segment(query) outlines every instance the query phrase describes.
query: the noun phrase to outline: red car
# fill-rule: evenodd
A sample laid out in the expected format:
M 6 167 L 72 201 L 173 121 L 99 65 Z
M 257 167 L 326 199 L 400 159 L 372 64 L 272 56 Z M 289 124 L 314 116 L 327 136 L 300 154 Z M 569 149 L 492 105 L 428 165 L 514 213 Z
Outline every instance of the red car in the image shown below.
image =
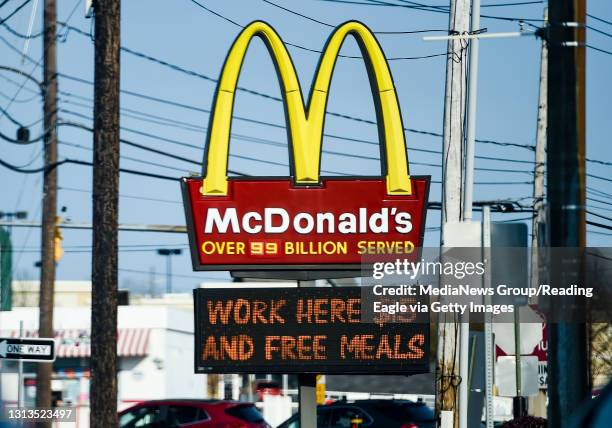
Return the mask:
M 263 401 L 265 395 L 282 395 L 282 387 L 278 382 L 266 380 L 257 380 L 254 388 L 256 392 L 258 401 Z
M 181 427 L 198 428 L 271 428 L 264 420 L 262 415 L 256 407 L 251 403 L 231 401 L 188 399 L 169 399 L 161 400 L 146 401 L 119 412 L 119 428 L 177 428 Z

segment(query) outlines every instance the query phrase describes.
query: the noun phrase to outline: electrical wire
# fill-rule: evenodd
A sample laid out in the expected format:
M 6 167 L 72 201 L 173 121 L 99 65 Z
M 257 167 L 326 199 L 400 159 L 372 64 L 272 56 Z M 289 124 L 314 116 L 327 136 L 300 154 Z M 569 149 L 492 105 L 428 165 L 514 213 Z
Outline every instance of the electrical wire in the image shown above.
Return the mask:
M 600 48 L 594 46 L 589 44 L 584 45 L 588 48 L 608 55 L 612 55 L 612 51 L 607 50 Z
M 269 0 L 260 0 L 265 3 L 294 15 L 330 28 L 336 28 L 337 25 L 328 23 L 306 15 L 280 5 Z M 391 35 L 412 34 L 438 32 L 448 33 L 448 29 L 428 29 L 424 30 L 402 31 L 371 31 L 375 34 L 380 35 Z
M 15 172 L 29 174 L 33 174 L 42 172 L 46 172 L 65 164 L 71 164 L 87 166 L 93 166 L 93 163 L 76 159 L 71 159 L 67 158 L 43 167 L 32 169 L 23 169 L 10 163 L 0 159 L 0 164 L 6 168 Z M 120 168 L 119 171 L 125 173 L 159 179 L 174 181 L 180 180 L 180 177 L 173 177 L 125 168 Z
M 145 160 L 124 155 L 120 155 L 120 159 L 125 160 L 132 161 L 138 163 L 167 169 L 180 172 L 184 174 L 189 174 L 190 172 L 185 169 L 181 168 L 174 167 L 169 165 L 159 163 Z M 92 152 L 94 150 L 90 147 L 84 146 L 79 144 L 70 142 L 63 140 L 59 140 L 58 144 L 62 145 Z
M 8 21 L 9 20 L 16 14 L 32 0 L 26 0 L 14 10 L 9 15 L 4 18 L 0 18 L 0 24 L 2 24 Z
M 189 0 L 194 4 L 206 11 L 233 25 L 244 30 L 245 26 L 205 6 L 196 0 Z M 446 56 L 453 53 L 446 52 L 434 54 L 410 57 L 388 57 L 386 61 L 413 60 L 425 59 Z M 322 51 L 302 46 L 298 44 L 287 42 L 285 40 L 284 44 L 302 50 L 314 53 L 322 54 Z M 352 56 L 339 54 L 338 57 L 353 59 L 363 59 L 363 56 Z
M 590 221 L 587 220 L 586 223 L 587 225 L 591 225 L 600 228 L 610 230 L 612 230 L 612 226 L 606 225 L 601 223 Z
M 587 210 L 586 213 L 590 215 L 592 215 L 599 218 L 612 222 L 612 218 L 610 217 L 604 216 L 600 214 L 595 213 Z
M 608 37 L 612 38 L 612 34 L 588 25 L 585 25 L 586 28 L 590 30 Z
M 154 115 L 152 120 L 147 118 L 148 114 L 135 110 L 130 110 L 145 117 L 135 117 L 139 120 L 163 125 L 183 129 L 191 130 L 197 132 L 206 132 L 207 128 L 186 122 L 179 122 L 179 124 L 167 123 L 160 122 L 158 119 L 166 119 L 160 116 Z M 231 137 L 236 140 L 271 146 L 285 149 L 288 147 L 286 143 L 234 133 L 230 133 Z M 322 153 L 345 157 L 374 161 L 380 161 L 379 157 L 362 155 L 325 149 L 322 149 Z M 475 170 L 494 172 L 499 172 L 533 174 L 531 170 L 524 170 L 497 168 L 488 168 L 476 167 Z M 437 164 L 414 161 L 410 161 L 411 165 L 429 166 L 439 168 L 442 166 Z M 70 101 L 62 100 L 62 102 L 79 106 L 90 108 L 91 106 Z M 79 117 L 90 119 L 90 117 L 78 114 Z M 189 147 L 200 149 L 200 147 L 188 144 Z M 61 109 L 63 112 L 72 113 L 71 111 Z M 158 137 L 148 133 L 147 136 Z M 408 151 L 416 150 L 409 147 Z M 237 157 L 239 155 L 231 155 Z
M 211 82 L 217 83 L 218 79 L 190 70 L 184 68 L 128 48 L 121 47 L 121 50 L 136 56 L 169 68 L 179 72 Z M 504 146 L 515 146 L 533 151 L 535 146 L 527 144 L 503 142 L 487 139 L 476 139 L 476 142 Z M 237 90 L 246 93 L 279 102 L 284 102 L 283 98 L 239 86 L 238 85 Z M 339 113 L 327 111 L 328 115 L 358 122 L 377 125 L 376 121 L 372 120 Z M 409 128 L 404 128 L 405 131 L 430 136 L 441 137 L 442 133 Z M 93 82 L 63 73 L 58 73 L 59 76 L 86 84 L 93 85 Z M 16 49 L 10 43 L 0 36 L 0 40 L 15 51 Z M 134 95 L 133 91 L 120 90 L 123 93 Z M 86 33 L 71 26 L 81 35 L 87 35 Z M 30 62 L 34 61 L 31 57 L 25 56 Z M 240 119 L 236 116 L 233 117 L 240 120 L 249 120 L 244 118 Z M 200 110 L 210 113 L 210 110 L 202 109 Z M 284 125 L 274 125 L 277 127 L 284 127 Z M 59 22 L 57 23 L 61 25 L 66 25 Z M 149 97 L 150 100 L 156 97 Z M 252 123 L 257 121 L 250 120 Z M 20 55 L 22 54 L 17 50 Z
M 383 6 L 400 7 L 425 11 L 439 13 L 448 14 L 449 10 L 448 6 L 429 5 L 406 0 L 399 0 L 402 4 L 393 3 L 377 0 L 367 0 L 372 4 L 385 5 Z M 541 23 L 545 21 L 540 18 L 507 17 L 481 14 L 481 18 L 514 22 L 536 22 Z M 485 5 L 480 7 L 486 7 Z
M 120 89 L 121 93 L 147 100 L 190 110 L 210 114 L 212 110 L 162 98 L 123 89 Z M 287 127 L 283 124 L 278 124 L 237 115 L 233 115 L 233 119 L 266 126 L 282 129 Z M 534 146 L 517 143 L 504 142 L 487 139 L 477 139 L 476 141 L 480 143 L 497 145 L 502 146 L 515 146 L 529 149 L 530 151 L 534 150 Z M 344 119 L 373 125 L 377 125 L 376 121 L 338 113 L 327 111 L 326 114 Z M 343 136 L 324 133 L 324 136 L 348 141 L 376 145 L 380 143 L 356 138 L 351 138 Z M 405 132 L 435 137 L 442 137 L 441 133 L 411 128 L 404 128 Z M 485 156 L 476 156 L 476 158 L 506 162 L 533 164 L 533 161 L 527 161 L 515 159 L 503 159 Z M 82 84 L 93 85 L 93 82 L 63 73 L 58 73 L 59 76 Z M 251 94 L 263 96 L 269 99 L 277 100 L 282 102 L 282 99 L 265 94 L 257 93 L 248 89 L 242 88 Z M 410 148 L 410 150 L 439 154 L 441 151 L 414 148 Z M 606 164 L 603 160 L 596 162 Z M 607 163 L 612 167 L 612 162 Z
M 140 200 L 165 203 L 176 204 L 183 205 L 183 202 L 173 200 L 157 198 L 153 198 L 129 194 L 119 193 L 119 197 L 122 198 Z M 67 191 L 77 192 L 82 193 L 87 193 L 91 194 L 93 190 L 82 189 L 62 186 L 58 186 L 58 190 Z
M 593 19 L 598 21 L 612 26 L 612 21 L 606 20 L 591 14 L 587 13 L 586 12 L 586 16 Z

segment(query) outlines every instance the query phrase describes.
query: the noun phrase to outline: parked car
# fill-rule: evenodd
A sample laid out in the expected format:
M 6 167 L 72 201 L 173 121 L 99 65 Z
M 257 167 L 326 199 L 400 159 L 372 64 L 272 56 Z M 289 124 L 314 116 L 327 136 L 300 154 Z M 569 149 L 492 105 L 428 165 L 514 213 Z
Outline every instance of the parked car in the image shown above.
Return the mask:
M 265 395 L 282 395 L 282 387 L 280 383 L 275 381 L 265 380 L 257 380 L 254 385 L 254 389 L 257 396 L 257 401 L 263 401 Z
M 433 411 L 427 407 L 425 403 L 406 400 L 381 400 L 373 400 L 339 401 L 331 404 L 317 407 L 317 428 L 324 428 L 435 428 L 435 417 Z M 299 412 L 281 424 L 278 428 L 300 428 Z
M 252 403 L 216 400 L 178 399 L 166 399 L 141 402 L 119 413 L 119 428 L 177 428 L 182 427 L 199 428 L 271 428 L 264 420 L 262 415 Z

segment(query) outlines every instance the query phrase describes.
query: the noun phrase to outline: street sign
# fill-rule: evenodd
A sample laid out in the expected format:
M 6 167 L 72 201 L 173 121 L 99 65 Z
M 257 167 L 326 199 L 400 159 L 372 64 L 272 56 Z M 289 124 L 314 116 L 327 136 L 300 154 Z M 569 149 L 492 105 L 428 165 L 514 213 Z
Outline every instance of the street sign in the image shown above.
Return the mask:
M 369 374 L 386 373 L 409 374 L 429 372 L 429 350 L 430 346 L 428 317 L 424 320 L 408 317 L 380 318 L 371 323 L 362 322 L 361 287 L 327 287 L 273 289 L 194 289 L 195 331 L 195 373 L 304 373 L 327 374 L 356 373 Z
M 342 24 L 330 36 L 317 70 L 310 98 L 305 104 L 294 67 L 286 47 L 276 32 L 267 23 L 256 21 L 245 27 L 232 46 L 221 73 L 212 110 L 204 160 L 203 177 L 183 178 L 183 197 L 194 270 L 283 271 L 360 271 L 363 256 L 380 254 L 396 254 L 411 261 L 419 260 L 418 248 L 422 246 L 430 176 L 410 177 L 404 129 L 396 91 L 387 61 L 373 33 L 363 24 L 353 21 Z M 228 177 L 228 160 L 234 97 L 242 63 L 251 39 L 257 36 L 263 40 L 276 66 L 285 105 L 291 177 Z M 380 140 L 381 177 L 320 177 L 320 166 L 325 113 L 334 65 L 342 44 L 348 34 L 352 34 L 362 48 L 375 103 Z
M 46 362 L 51 362 L 55 360 L 55 339 L 17 338 L 0 338 L 0 359 L 11 360 L 37 361 Z

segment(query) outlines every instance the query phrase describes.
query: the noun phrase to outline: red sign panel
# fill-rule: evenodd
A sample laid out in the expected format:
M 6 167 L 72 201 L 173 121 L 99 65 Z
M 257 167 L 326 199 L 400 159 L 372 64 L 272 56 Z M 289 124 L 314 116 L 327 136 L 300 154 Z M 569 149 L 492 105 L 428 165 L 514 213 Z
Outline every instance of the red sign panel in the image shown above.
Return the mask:
M 411 177 L 412 195 L 388 195 L 385 178 L 358 177 L 349 179 L 321 178 L 321 186 L 295 186 L 291 178 L 229 179 L 227 196 L 206 196 L 201 193 L 202 178 L 183 178 L 183 191 L 193 265 L 195 270 L 349 270 L 360 269 L 363 257 L 379 254 L 394 254 L 416 260 L 423 236 L 430 177 Z

